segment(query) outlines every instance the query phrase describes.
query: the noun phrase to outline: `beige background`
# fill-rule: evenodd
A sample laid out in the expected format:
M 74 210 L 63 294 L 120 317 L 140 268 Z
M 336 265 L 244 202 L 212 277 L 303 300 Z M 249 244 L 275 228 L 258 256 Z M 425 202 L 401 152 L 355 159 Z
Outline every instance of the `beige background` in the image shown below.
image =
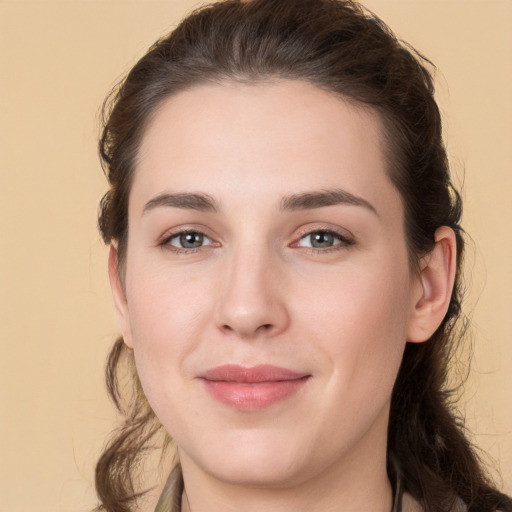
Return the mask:
M 96 206 L 106 186 L 96 155 L 97 108 L 113 83 L 156 38 L 174 24 L 196 1 L 71 0 L 49 1 L 0 0 L 0 346 L 0 511 L 60 512 L 90 510 L 95 502 L 92 467 L 115 417 L 103 389 L 103 363 L 116 331 L 105 269 L 106 253 L 95 228 Z M 503 475 L 503 488 L 512 493 L 512 200 L 512 30 L 512 0 L 369 0 L 366 4 L 385 19 L 400 36 L 412 43 L 439 65 L 438 88 L 447 131 L 448 150 L 460 183 L 465 168 L 464 196 L 466 201 L 465 224 L 474 241 L 468 268 L 472 289 L 468 302 L 473 318 L 475 347 L 474 372 L 465 389 L 466 413 L 477 444 L 488 450 Z

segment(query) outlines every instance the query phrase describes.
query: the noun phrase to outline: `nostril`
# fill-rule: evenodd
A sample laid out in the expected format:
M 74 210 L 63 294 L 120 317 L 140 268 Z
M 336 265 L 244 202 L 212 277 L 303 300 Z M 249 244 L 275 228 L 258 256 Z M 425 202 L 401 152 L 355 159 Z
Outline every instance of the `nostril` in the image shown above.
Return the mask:
M 259 325 L 255 330 L 251 329 L 246 330 L 242 327 L 236 328 L 229 324 L 223 324 L 221 328 L 224 332 L 228 333 L 229 332 L 234 333 L 232 332 L 237 332 L 243 336 L 249 336 L 254 335 L 258 333 L 270 333 L 274 327 L 274 325 L 270 323 Z

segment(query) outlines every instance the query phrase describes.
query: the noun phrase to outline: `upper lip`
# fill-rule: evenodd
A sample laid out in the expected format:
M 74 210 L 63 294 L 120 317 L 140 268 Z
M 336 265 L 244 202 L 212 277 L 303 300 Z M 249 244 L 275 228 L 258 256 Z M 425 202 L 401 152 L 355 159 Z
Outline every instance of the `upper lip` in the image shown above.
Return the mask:
M 285 368 L 272 365 L 268 365 L 264 364 L 251 367 L 246 367 L 233 364 L 228 364 L 212 368 L 203 373 L 200 377 L 206 380 L 217 381 L 243 383 L 251 383 L 274 382 L 296 380 L 309 376 L 309 374 L 298 372 Z

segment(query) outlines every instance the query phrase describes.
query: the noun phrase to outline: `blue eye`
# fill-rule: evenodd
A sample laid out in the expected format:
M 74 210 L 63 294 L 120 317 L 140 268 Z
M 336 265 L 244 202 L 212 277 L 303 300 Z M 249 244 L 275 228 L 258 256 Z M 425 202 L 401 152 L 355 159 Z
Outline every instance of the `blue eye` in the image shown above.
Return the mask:
M 314 231 L 302 237 L 297 244 L 298 247 L 307 247 L 317 249 L 329 249 L 341 246 L 349 245 L 352 242 L 338 234 L 331 231 L 323 230 L 317 230 L 319 231 Z
M 182 232 L 178 234 L 171 236 L 166 243 L 174 247 L 181 249 L 194 249 L 202 247 L 206 245 L 211 245 L 212 241 L 207 236 L 202 233 L 194 231 L 190 231 L 188 232 Z

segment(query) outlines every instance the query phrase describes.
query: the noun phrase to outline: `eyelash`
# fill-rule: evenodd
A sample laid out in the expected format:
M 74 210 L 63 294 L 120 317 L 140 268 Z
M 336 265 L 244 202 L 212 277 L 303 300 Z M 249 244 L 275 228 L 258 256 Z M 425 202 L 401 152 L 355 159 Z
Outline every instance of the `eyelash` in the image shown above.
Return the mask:
M 291 245 L 293 247 L 301 247 L 309 253 L 314 255 L 321 254 L 327 254 L 333 252 L 344 250 L 355 243 L 353 239 L 331 228 L 318 228 L 306 231 L 301 234 L 298 240 Z M 303 246 L 297 245 L 303 240 L 316 234 L 332 235 L 337 241 L 332 247 L 324 248 L 320 248 Z
M 191 234 L 200 235 L 206 239 L 212 241 L 210 237 L 208 236 L 202 231 L 198 229 L 184 229 L 182 230 L 174 231 L 164 238 L 159 244 L 161 246 L 168 250 L 178 254 L 192 254 L 197 252 L 201 249 L 210 245 L 206 246 L 203 245 L 198 247 L 190 248 L 178 247 L 170 244 L 171 240 L 184 235 Z M 213 247 L 214 246 L 219 244 L 212 243 Z
M 330 228 L 319 228 L 302 232 L 297 241 L 289 245 L 294 248 L 300 247 L 307 252 L 311 254 L 325 254 L 337 251 L 343 250 L 355 243 L 353 239 Z M 213 240 L 202 231 L 195 229 L 183 229 L 171 233 L 162 240 L 159 245 L 177 254 L 193 254 L 206 247 L 221 245 L 215 242 L 211 244 L 191 248 L 178 247 L 170 244 L 171 240 L 184 235 L 191 234 L 199 235 L 211 241 Z M 324 248 L 318 248 L 298 245 L 302 240 L 316 234 L 324 234 L 333 236 L 338 241 L 332 247 Z

